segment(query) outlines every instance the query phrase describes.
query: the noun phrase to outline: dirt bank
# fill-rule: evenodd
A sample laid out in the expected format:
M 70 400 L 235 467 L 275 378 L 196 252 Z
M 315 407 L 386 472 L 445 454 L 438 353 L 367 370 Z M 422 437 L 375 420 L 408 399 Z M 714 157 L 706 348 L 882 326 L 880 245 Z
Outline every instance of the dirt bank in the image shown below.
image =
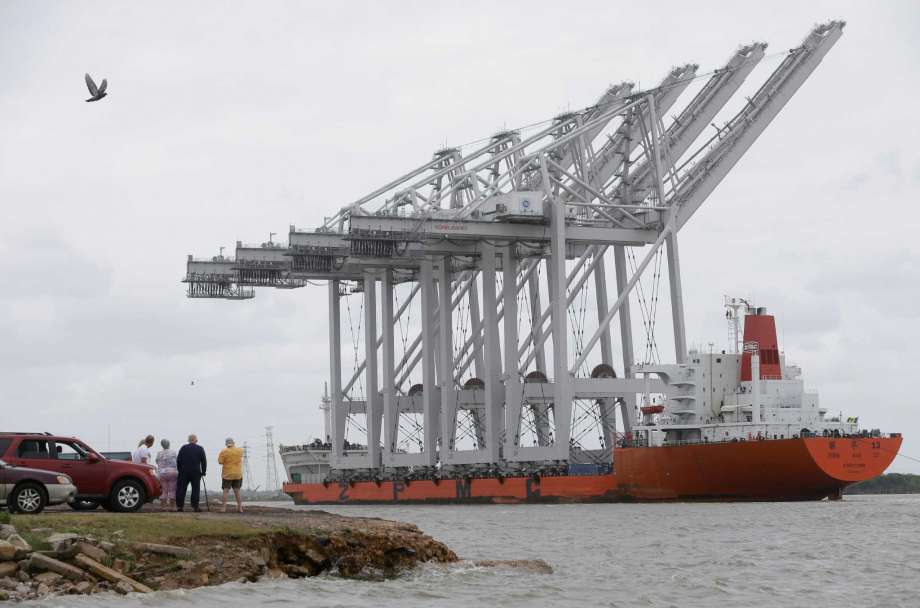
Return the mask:
M 273 508 L 254 508 L 245 514 L 147 512 L 135 514 L 48 512 L 38 516 L 14 516 L 12 526 L 0 527 L 0 599 L 31 599 L 49 595 L 116 591 L 121 593 L 206 586 L 233 581 L 256 581 L 263 577 L 306 577 L 328 572 L 338 576 L 377 579 L 394 576 L 423 562 L 454 562 L 458 558 L 447 546 L 423 533 L 414 525 L 373 518 L 344 517 L 320 511 L 297 511 Z

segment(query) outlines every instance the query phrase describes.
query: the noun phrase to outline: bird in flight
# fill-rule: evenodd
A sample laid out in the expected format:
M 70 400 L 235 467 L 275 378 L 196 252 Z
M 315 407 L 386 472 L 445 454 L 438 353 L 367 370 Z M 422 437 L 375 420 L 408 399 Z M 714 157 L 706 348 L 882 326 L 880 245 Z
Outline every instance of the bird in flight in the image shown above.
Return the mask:
M 91 76 L 87 72 L 85 75 L 85 81 L 91 95 L 90 99 L 84 100 L 87 102 L 92 102 L 100 100 L 107 95 L 106 91 L 107 85 L 107 79 L 102 79 L 101 86 L 97 87 Z

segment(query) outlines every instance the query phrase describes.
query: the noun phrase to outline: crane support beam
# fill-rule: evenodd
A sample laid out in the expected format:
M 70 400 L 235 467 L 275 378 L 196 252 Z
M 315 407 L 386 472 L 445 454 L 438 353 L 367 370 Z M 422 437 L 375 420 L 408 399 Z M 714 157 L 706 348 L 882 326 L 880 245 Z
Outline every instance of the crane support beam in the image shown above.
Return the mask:
M 547 227 L 541 224 L 527 224 L 469 220 L 436 220 L 408 217 L 361 216 L 351 218 L 352 233 L 385 235 L 395 241 L 445 238 L 457 241 L 466 240 L 481 241 L 485 239 L 510 240 L 549 243 Z M 629 229 L 571 225 L 565 227 L 566 240 L 573 243 L 594 244 L 620 244 L 639 245 L 654 242 L 658 234 L 652 229 Z

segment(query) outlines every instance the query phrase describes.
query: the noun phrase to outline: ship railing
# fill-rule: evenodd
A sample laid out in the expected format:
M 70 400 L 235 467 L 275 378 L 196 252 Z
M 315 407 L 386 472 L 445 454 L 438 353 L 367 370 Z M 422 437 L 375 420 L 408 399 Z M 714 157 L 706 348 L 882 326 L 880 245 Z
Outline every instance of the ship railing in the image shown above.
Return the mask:
M 327 442 L 312 442 L 314 443 L 295 445 L 279 445 L 279 452 L 282 454 L 291 452 L 312 451 L 328 451 L 332 449 L 332 444 Z M 343 448 L 347 453 L 348 451 L 363 452 L 367 452 L 367 446 L 359 444 L 346 442 Z
M 805 434 L 794 433 L 788 436 L 781 434 L 777 436 L 757 435 L 750 437 L 736 437 L 712 440 L 704 439 L 664 441 L 660 444 L 649 445 L 646 439 L 623 439 L 618 442 L 618 447 L 673 447 L 678 446 L 735 443 L 752 441 L 772 441 L 788 439 L 811 438 L 843 439 L 866 439 L 882 437 L 886 435 L 875 431 L 862 431 L 858 433 L 842 433 L 838 435 L 817 433 L 812 432 Z M 891 433 L 886 436 L 893 437 L 901 436 L 897 433 Z

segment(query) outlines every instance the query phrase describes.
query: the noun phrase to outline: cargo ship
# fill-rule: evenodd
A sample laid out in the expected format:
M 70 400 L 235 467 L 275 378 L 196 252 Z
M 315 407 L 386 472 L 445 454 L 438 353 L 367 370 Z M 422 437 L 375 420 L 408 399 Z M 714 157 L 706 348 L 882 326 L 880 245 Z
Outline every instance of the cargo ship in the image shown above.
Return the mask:
M 778 345 L 775 318 L 763 308 L 754 308 L 741 299 L 726 298 L 728 317 L 743 318 L 743 347 L 717 353 L 692 351 L 687 364 L 638 364 L 634 373 L 645 377 L 656 376 L 668 387 L 660 403 L 650 393 L 639 395 L 638 422 L 629 433 L 619 433 L 609 464 L 573 463 L 561 467 L 549 464 L 536 471 L 518 475 L 497 472 L 455 476 L 437 471 L 416 474 L 409 470 L 389 478 L 335 477 L 330 464 L 330 444 L 319 440 L 305 446 L 282 446 L 280 452 L 289 478 L 283 489 L 298 504 L 379 503 L 495 503 L 655 501 L 779 501 L 839 499 L 845 486 L 883 474 L 896 455 L 902 442 L 901 434 L 859 429 L 858 418 L 831 414 L 819 404 L 818 394 L 805 390 L 801 368 L 788 362 Z M 345 450 L 359 456 L 366 454 L 366 446 L 347 444 Z M 325 395 L 321 407 L 328 420 L 329 400 Z

